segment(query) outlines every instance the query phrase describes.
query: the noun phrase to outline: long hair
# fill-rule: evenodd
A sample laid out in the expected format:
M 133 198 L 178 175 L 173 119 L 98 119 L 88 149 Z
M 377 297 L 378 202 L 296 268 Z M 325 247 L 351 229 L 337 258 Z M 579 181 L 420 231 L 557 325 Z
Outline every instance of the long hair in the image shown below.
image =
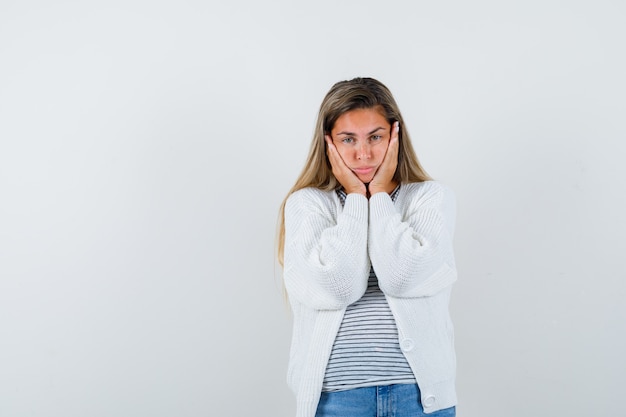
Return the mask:
M 332 173 L 332 168 L 326 153 L 325 135 L 330 133 L 339 117 L 350 110 L 378 108 L 391 126 L 397 121 L 400 122 L 398 164 L 393 179 L 398 183 L 422 182 L 431 179 L 420 164 L 411 143 L 409 135 L 398 107 L 390 91 L 380 82 L 372 78 L 355 78 L 351 80 L 337 82 L 325 96 L 320 107 L 313 137 L 305 165 L 295 184 L 287 194 L 280 207 L 279 212 L 277 238 L 277 255 L 279 263 L 283 266 L 284 254 L 284 241 L 285 235 L 284 216 L 285 204 L 291 194 L 303 188 L 312 187 L 327 191 L 339 188 L 340 184 Z

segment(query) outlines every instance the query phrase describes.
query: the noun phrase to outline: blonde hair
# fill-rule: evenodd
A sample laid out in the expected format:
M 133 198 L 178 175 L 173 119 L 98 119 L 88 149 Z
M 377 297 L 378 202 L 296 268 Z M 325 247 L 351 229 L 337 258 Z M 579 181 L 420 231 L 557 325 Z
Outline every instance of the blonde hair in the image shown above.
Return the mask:
M 284 216 L 285 204 L 291 194 L 303 188 L 312 187 L 327 191 L 339 188 L 341 186 L 333 174 L 326 152 L 325 134 L 330 134 L 338 118 L 343 114 L 351 110 L 377 108 L 391 126 L 397 121 L 400 123 L 398 164 L 393 179 L 398 183 L 421 182 L 431 179 L 419 163 L 399 109 L 390 91 L 380 82 L 372 78 L 355 78 L 351 80 L 337 82 L 325 96 L 320 107 L 313 137 L 305 165 L 295 184 L 290 190 L 280 206 L 279 213 L 277 237 L 277 256 L 279 263 L 283 266 L 284 254 L 284 241 L 285 235 Z

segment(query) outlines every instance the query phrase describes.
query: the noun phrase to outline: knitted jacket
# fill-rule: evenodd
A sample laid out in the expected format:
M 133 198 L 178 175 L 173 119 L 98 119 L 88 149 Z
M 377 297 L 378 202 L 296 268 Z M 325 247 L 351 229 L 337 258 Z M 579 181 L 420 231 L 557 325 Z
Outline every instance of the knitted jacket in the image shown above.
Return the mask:
M 395 202 L 385 193 L 378 193 L 368 198 L 359 194 L 348 194 L 343 208 L 335 191 L 306 188 L 295 192 L 288 198 L 285 208 L 284 280 L 293 312 L 293 331 L 287 380 L 296 397 L 298 417 L 314 417 L 320 396 L 325 370 L 335 337 L 347 306 L 360 299 L 366 290 L 370 267 L 374 268 L 381 289 L 384 293 L 397 325 L 400 346 L 417 380 L 424 410 L 429 413 L 456 405 L 454 336 L 448 309 L 451 285 L 457 279 L 452 243 L 455 220 L 455 201 L 453 193 L 438 182 L 428 182 L 402 184 Z

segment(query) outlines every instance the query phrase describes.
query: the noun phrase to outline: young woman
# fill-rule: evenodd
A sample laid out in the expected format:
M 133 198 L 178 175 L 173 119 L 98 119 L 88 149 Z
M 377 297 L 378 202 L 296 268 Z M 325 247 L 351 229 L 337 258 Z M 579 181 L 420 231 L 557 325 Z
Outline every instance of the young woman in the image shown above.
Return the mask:
M 456 403 L 453 329 L 448 310 L 451 286 L 457 277 L 452 245 L 455 217 L 455 200 L 450 190 L 429 178 L 418 162 L 400 112 L 389 90 L 382 83 L 370 78 L 358 78 L 335 84 L 323 100 L 306 165 L 282 205 L 279 223 L 278 256 L 283 267 L 284 282 L 293 312 L 293 333 L 287 381 L 297 396 L 297 417 L 423 416 L 454 416 Z

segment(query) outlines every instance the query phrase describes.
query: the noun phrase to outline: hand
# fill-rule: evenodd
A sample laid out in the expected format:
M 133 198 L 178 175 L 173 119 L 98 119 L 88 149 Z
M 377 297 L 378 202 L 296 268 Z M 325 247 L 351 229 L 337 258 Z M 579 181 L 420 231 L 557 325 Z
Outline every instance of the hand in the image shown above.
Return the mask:
M 393 179 L 398 163 L 398 155 L 399 141 L 398 137 L 399 131 L 399 122 L 395 122 L 392 133 L 385 156 L 382 163 L 378 169 L 368 187 L 369 194 L 372 195 L 379 192 L 391 193 L 396 188 L 397 184 Z
M 332 172 L 344 189 L 347 194 L 354 193 L 358 193 L 367 196 L 367 190 L 365 184 L 350 170 L 341 157 L 333 143 L 331 138 L 329 135 L 325 135 L 327 146 L 327 154 L 332 168 Z

